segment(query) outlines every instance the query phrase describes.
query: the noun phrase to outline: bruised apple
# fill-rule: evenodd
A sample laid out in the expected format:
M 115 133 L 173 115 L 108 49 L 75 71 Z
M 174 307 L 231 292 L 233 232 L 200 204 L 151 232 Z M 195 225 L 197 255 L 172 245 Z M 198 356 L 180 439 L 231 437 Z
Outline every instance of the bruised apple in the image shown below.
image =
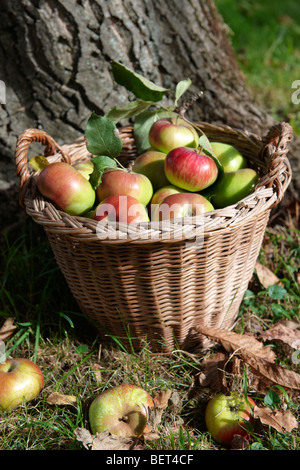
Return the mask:
M 90 183 L 82 174 L 69 164 L 64 162 L 54 162 L 43 168 L 37 178 L 37 185 L 41 194 L 52 201 L 62 210 L 71 215 L 79 215 L 91 209 L 94 204 L 96 195 L 95 192 Z
M 100 185 L 96 188 L 97 198 L 99 203 L 109 196 L 116 195 L 124 195 L 131 196 L 139 200 L 139 202 L 146 206 L 151 200 L 153 193 L 153 188 L 151 182 L 147 176 L 135 172 L 119 168 L 114 169 L 108 169 L 104 171 Z
M 155 222 L 166 220 L 176 219 L 185 217 L 200 216 L 204 213 L 214 210 L 214 208 L 210 202 L 198 193 L 178 193 L 167 196 L 160 204 L 151 205 L 151 220 Z
M 170 183 L 169 182 L 164 171 L 164 166 L 166 155 L 165 153 L 153 150 L 148 150 L 136 158 L 132 167 L 132 171 L 138 173 L 143 174 L 148 177 L 152 184 L 154 193 L 160 188 Z
M 162 118 L 158 120 L 151 126 L 148 137 L 149 142 L 152 148 L 166 154 L 175 148 L 180 147 L 187 147 L 198 148 L 199 138 L 196 129 L 183 120 L 175 117 L 176 118 Z
M 107 431 L 114 435 L 125 437 L 140 437 L 146 429 L 148 416 L 148 408 L 154 407 L 154 403 L 147 391 L 137 386 L 129 384 L 123 384 L 106 390 L 95 398 L 91 404 L 89 410 L 89 418 L 91 430 L 93 434 L 99 433 Z
M 165 173 L 168 179 L 171 184 L 188 191 L 196 192 L 200 191 L 213 184 L 216 180 L 218 176 L 218 168 L 214 159 L 209 156 L 200 154 L 195 150 L 185 147 L 178 147 L 167 154 L 165 162 Z
M 121 195 L 113 195 L 109 196 L 99 203 L 95 210 L 92 218 L 97 221 L 110 222 L 114 222 L 135 223 L 148 222 L 149 218 L 148 213 L 146 207 L 135 198 L 131 196 Z
M 211 142 L 211 146 L 214 154 L 218 159 L 222 166 L 223 166 L 224 172 L 229 172 L 236 171 L 243 168 L 247 168 L 247 161 L 245 157 L 240 154 L 236 148 L 228 144 L 217 142 Z

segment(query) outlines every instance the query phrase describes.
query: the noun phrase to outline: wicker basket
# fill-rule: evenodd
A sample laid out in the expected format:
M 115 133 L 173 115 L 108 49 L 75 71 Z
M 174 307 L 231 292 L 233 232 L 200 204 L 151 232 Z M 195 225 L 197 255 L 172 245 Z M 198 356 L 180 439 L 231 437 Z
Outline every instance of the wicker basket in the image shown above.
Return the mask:
M 248 160 L 249 164 L 260 173 L 261 178 L 253 193 L 234 205 L 205 214 L 202 224 L 192 218 L 184 223 L 184 231 L 175 220 L 167 230 L 162 222 L 153 229 L 147 222 L 133 228 L 119 224 L 114 228 L 99 228 L 96 221 L 87 218 L 71 216 L 57 209 L 53 204 L 42 197 L 36 189 L 35 172 L 30 171 L 28 165 L 28 152 L 31 142 L 39 142 L 45 146 L 45 155 L 52 161 L 62 160 L 73 163 L 91 158 L 83 137 L 70 145 L 59 146 L 47 133 L 36 129 L 26 130 L 18 139 L 15 156 L 17 173 L 20 178 L 20 204 L 34 221 L 44 227 L 58 264 L 72 292 L 84 314 L 97 325 L 102 339 L 109 335 L 120 337 L 126 347 L 130 344 L 139 349 L 146 339 L 153 351 L 169 351 L 175 348 L 188 349 L 209 347 L 209 343 L 195 332 L 194 327 L 201 325 L 233 329 L 243 296 L 250 280 L 261 245 L 271 209 L 280 202 L 291 179 L 291 170 L 287 155 L 287 143 L 292 139 L 292 128 L 286 123 L 280 123 L 272 127 L 264 138 L 225 126 L 216 126 L 202 122 L 198 124 L 210 140 L 233 144 Z M 131 126 L 120 130 L 123 146 L 122 154 L 118 158 L 122 164 L 130 165 L 137 155 Z

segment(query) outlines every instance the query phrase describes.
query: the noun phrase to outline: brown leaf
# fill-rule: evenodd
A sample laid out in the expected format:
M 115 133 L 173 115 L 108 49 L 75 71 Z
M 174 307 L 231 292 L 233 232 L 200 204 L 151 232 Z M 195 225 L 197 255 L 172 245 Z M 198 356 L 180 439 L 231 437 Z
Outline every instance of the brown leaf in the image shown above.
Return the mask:
M 85 448 L 89 450 L 108 450 L 112 451 L 119 450 L 142 450 L 142 442 L 134 438 L 126 438 L 118 436 L 113 435 L 106 431 L 107 432 L 97 433 L 94 437 L 86 428 L 77 428 L 74 432 L 78 441 L 82 442 Z
M 52 405 L 72 405 L 76 404 L 77 400 L 76 396 L 68 395 L 61 394 L 57 392 L 54 392 L 50 394 L 47 399 L 47 403 L 51 404 Z
M 96 363 L 92 366 L 92 367 L 95 377 L 97 383 L 100 383 L 102 380 L 102 376 L 101 371 L 103 368 L 102 366 Z
M 270 348 L 265 346 L 253 337 L 246 335 L 240 335 L 236 333 L 212 327 L 195 327 L 200 334 L 205 335 L 212 339 L 220 341 L 223 346 L 230 355 L 237 355 L 247 364 L 251 367 L 252 372 L 262 380 L 266 379 L 270 385 L 275 384 L 281 385 L 292 393 L 297 393 L 300 388 L 300 375 L 292 370 L 288 370 L 279 365 L 274 362 L 275 358 L 275 354 Z
M 17 326 L 13 324 L 15 319 L 11 317 L 8 317 L 4 322 L 4 323 L 0 329 L 0 341 L 3 341 L 13 334 L 13 333 L 17 328 Z
M 291 432 L 293 429 L 299 427 L 296 419 L 290 411 L 278 410 L 273 410 L 268 407 L 259 407 L 255 406 L 253 412 L 254 417 L 260 420 L 262 424 L 268 425 L 274 428 L 279 432 L 285 432 L 283 431 Z
M 206 387 L 210 387 L 216 391 L 223 391 L 225 387 L 224 384 L 224 371 L 225 365 L 228 360 L 228 355 L 222 352 L 218 352 L 207 358 L 203 360 L 202 365 L 203 369 L 199 375 L 199 380 L 200 386 Z
M 295 322 L 278 322 L 271 328 L 265 331 L 261 334 L 262 339 L 266 341 L 279 340 L 283 342 L 296 349 L 300 347 L 300 332 L 299 328 L 300 324 Z
M 256 262 L 255 267 L 258 278 L 263 287 L 268 288 L 268 287 L 276 284 L 281 285 L 279 278 L 268 268 L 258 262 Z
M 156 407 L 160 409 L 165 409 L 168 405 L 169 400 L 172 394 L 172 390 L 168 389 L 169 390 L 162 390 L 157 393 L 154 397 L 153 400 L 155 404 Z

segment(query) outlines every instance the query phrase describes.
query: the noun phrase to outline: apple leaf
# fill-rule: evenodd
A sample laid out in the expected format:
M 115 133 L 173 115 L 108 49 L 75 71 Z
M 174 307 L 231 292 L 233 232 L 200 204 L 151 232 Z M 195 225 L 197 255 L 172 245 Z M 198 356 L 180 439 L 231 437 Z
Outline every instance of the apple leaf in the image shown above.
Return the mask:
M 91 159 L 92 162 L 94 166 L 94 169 L 90 176 L 89 181 L 93 188 L 95 189 L 98 187 L 102 180 L 102 175 L 105 170 L 111 168 L 116 168 L 117 164 L 115 160 L 107 156 L 96 156 Z
M 128 119 L 134 117 L 138 115 L 147 109 L 155 103 L 151 101 L 136 100 L 126 104 L 120 108 L 116 106 L 110 109 L 104 116 L 109 119 L 115 123 L 119 122 L 122 119 Z
M 155 110 L 147 110 L 140 114 L 135 118 L 134 127 L 134 134 L 135 142 L 137 146 L 138 154 L 145 152 L 150 146 L 148 138 L 149 133 L 150 129 L 154 122 L 163 117 L 167 117 L 178 116 L 171 111 L 163 109 L 157 109 Z
M 222 164 L 220 162 L 216 156 L 213 151 L 209 140 L 206 135 L 203 132 L 202 134 L 199 138 L 199 145 L 204 153 L 214 159 L 218 168 L 218 176 L 217 180 L 218 180 L 222 177 L 224 173 L 224 169 Z
M 88 120 L 85 131 L 85 135 L 88 141 L 87 149 L 91 154 L 96 155 L 107 156 L 113 158 L 117 157 L 121 151 L 123 146 L 122 140 L 117 136 L 118 131 L 113 121 L 104 116 L 99 116 L 95 113 L 93 113 Z
M 111 61 L 112 70 L 113 76 L 115 80 L 118 84 L 123 86 L 129 91 L 133 93 L 136 97 L 141 99 L 145 101 L 151 101 L 156 102 L 162 99 L 164 94 L 168 89 L 159 86 L 150 81 L 139 74 L 134 72 L 122 64 L 116 61 Z
M 175 94 L 175 107 L 177 107 L 177 104 L 179 99 L 186 91 L 190 86 L 192 83 L 193 82 L 189 79 L 187 79 L 179 82 L 176 87 Z
M 50 164 L 46 157 L 42 156 L 34 156 L 36 157 L 32 157 L 28 162 L 28 163 L 35 171 L 39 171 Z

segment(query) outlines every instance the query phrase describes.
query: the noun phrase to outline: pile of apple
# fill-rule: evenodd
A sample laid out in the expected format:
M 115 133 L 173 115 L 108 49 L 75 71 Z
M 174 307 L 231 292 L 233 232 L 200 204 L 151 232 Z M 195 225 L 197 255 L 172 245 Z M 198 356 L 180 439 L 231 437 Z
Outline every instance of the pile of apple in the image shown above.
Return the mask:
M 179 117 L 160 118 L 151 126 L 148 136 L 150 148 L 136 158 L 131 169 L 127 169 L 111 160 L 115 164 L 105 166 L 98 184 L 93 187 L 90 179 L 94 171 L 93 157 L 89 162 L 79 163 L 73 166 L 63 162 L 47 164 L 40 173 L 37 179 L 38 188 L 42 195 L 54 202 L 61 209 L 71 215 L 82 215 L 100 221 L 134 223 L 165 220 L 193 216 L 234 204 L 251 193 L 258 180 L 258 174 L 252 169 L 247 167 L 247 160 L 233 147 L 225 143 L 210 142 L 211 152 L 204 151 L 199 144 L 199 135 L 194 126 Z

